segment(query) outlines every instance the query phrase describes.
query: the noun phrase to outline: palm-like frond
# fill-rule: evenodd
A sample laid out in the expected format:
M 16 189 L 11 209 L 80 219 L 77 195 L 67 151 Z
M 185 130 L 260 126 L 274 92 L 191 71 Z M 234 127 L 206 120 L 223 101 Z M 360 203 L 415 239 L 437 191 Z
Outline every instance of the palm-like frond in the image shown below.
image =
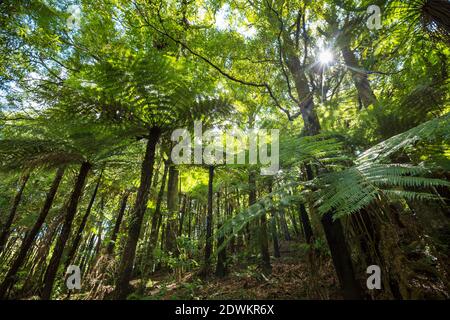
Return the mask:
M 355 162 L 360 164 L 371 161 L 376 162 L 384 162 L 389 161 L 389 157 L 400 150 L 406 150 L 407 151 L 414 147 L 418 142 L 422 142 L 430 144 L 433 143 L 446 143 L 446 141 L 450 141 L 450 114 L 447 114 L 441 117 L 433 119 L 398 135 L 392 137 L 378 144 L 362 153 Z
M 344 215 L 357 212 L 375 201 L 387 196 L 412 200 L 418 199 L 422 200 L 439 198 L 438 196 L 431 193 L 429 189 L 438 186 L 443 186 L 450 187 L 450 182 L 443 180 L 425 177 L 425 175 L 430 171 L 423 167 L 399 164 L 389 164 L 366 163 L 346 169 L 340 172 L 327 173 L 319 177 L 317 185 L 319 186 L 317 205 L 320 213 L 335 212 L 334 218 L 338 218 Z
M 376 200 L 386 196 L 398 198 L 413 199 L 435 199 L 439 197 L 432 193 L 432 188 L 439 186 L 450 187 L 450 182 L 429 177 L 431 170 L 423 165 L 413 165 L 397 163 L 391 163 L 391 157 L 398 152 L 413 152 L 418 143 L 444 143 L 450 139 L 450 118 L 448 114 L 442 117 L 431 120 L 409 130 L 388 139 L 363 152 L 355 161 L 355 165 L 342 171 L 326 173 L 317 178 L 316 184 L 318 197 L 316 203 L 321 213 L 335 211 L 335 218 L 347 214 L 355 213 Z

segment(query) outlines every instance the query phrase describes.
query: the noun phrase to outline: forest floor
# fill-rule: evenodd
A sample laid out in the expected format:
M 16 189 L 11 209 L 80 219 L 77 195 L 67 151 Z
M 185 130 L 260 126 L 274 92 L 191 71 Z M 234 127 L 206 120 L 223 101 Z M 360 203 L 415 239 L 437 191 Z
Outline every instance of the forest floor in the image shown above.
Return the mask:
M 310 268 L 307 257 L 296 246 L 297 241 L 281 242 L 281 257 L 276 259 L 272 258 L 272 273 L 266 276 L 261 272 L 256 264 L 236 264 L 229 270 L 228 275 L 222 278 L 211 276 L 205 279 L 200 277 L 194 272 L 187 273 L 178 278 L 171 274 L 159 272 L 152 275 L 144 294 L 144 299 L 200 299 L 281 299 L 340 299 L 338 284 L 330 261 L 325 263 L 313 279 L 311 275 Z M 139 285 L 136 281 L 133 285 Z

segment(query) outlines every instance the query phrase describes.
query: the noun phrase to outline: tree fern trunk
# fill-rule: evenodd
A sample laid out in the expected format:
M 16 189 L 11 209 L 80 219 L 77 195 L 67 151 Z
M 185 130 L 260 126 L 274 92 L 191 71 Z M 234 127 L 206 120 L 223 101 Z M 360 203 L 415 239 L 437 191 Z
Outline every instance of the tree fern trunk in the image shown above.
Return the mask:
M 339 220 L 333 221 L 333 217 L 331 211 L 322 216 L 322 222 L 327 240 L 331 253 L 336 272 L 340 283 L 344 299 L 354 300 L 363 298 L 362 289 L 358 281 L 356 280 L 354 272 L 350 254 L 348 250 L 341 223 Z
M 377 105 L 377 99 L 371 87 L 367 74 L 363 71 L 361 69 L 354 53 L 350 48 L 350 44 L 344 44 L 341 50 L 345 63 L 350 69 L 353 77 L 353 81 L 355 86 L 357 90 L 362 103 L 366 108 L 372 105 Z
M 162 178 L 159 192 L 157 198 L 156 204 L 155 211 L 152 217 L 152 222 L 149 242 L 149 246 L 147 250 L 147 257 L 150 257 L 151 261 L 153 249 L 157 247 L 158 236 L 161 225 L 162 216 L 161 215 L 161 208 L 167 177 L 169 165 L 166 161 L 164 164 L 163 174 Z
M 81 166 L 77 179 L 66 210 L 65 220 L 61 232 L 57 241 L 50 261 L 44 277 L 44 286 L 41 293 L 41 299 L 47 300 L 51 298 L 53 286 L 65 245 L 70 235 L 72 225 L 77 209 L 78 204 L 81 197 L 87 176 L 91 168 L 91 164 L 88 162 L 84 162 Z
M 52 205 L 57 191 L 61 181 L 64 174 L 65 168 L 61 166 L 57 171 L 49 192 L 47 194 L 45 202 L 43 207 L 35 223 L 22 243 L 17 256 L 11 266 L 4 280 L 0 286 L 0 299 L 4 298 L 7 291 L 15 282 L 15 278 L 17 273 L 24 262 L 28 252 L 29 252 L 35 239 L 43 224 Z
M 26 185 L 29 179 L 31 173 L 26 172 L 21 179 L 21 183 L 18 191 L 15 196 L 11 207 L 10 212 L 6 221 L 2 227 L 2 230 L 0 236 L 0 254 L 1 254 L 8 239 L 10 234 L 10 229 L 14 220 L 19 205 Z
M 177 252 L 176 243 L 176 239 L 177 231 L 176 224 L 178 213 L 178 179 L 179 173 L 174 165 L 170 165 L 169 170 L 168 184 L 167 203 L 168 214 L 166 226 L 166 233 L 165 246 L 167 251 L 176 254 Z
M 286 241 L 290 241 L 292 240 L 291 237 L 287 223 L 284 210 L 283 208 L 280 208 L 279 211 L 280 222 L 281 228 L 283 232 L 284 237 Z
M 85 213 L 79 226 L 74 239 L 70 250 L 67 256 L 65 266 L 65 270 L 69 266 L 73 259 L 75 255 L 82 237 L 82 234 L 86 225 L 96 198 L 97 193 L 100 185 L 102 174 L 102 172 L 99 177 L 88 205 Z
M 208 202 L 206 222 L 206 242 L 205 249 L 204 264 L 205 272 L 208 272 L 212 250 L 212 229 L 213 217 L 212 213 L 213 201 L 213 190 L 214 170 L 214 166 L 209 166 L 209 170 L 208 191 Z
M 140 184 L 136 198 L 136 201 L 131 216 L 131 220 L 128 227 L 128 237 L 123 252 L 119 267 L 118 278 L 114 294 L 116 299 L 125 299 L 129 291 L 129 282 L 131 279 L 137 244 L 140 234 L 143 219 L 146 209 L 152 180 L 156 146 L 160 136 L 160 130 L 154 129 L 150 130 L 144 159 L 142 163 Z
M 125 212 L 126 206 L 130 192 L 129 191 L 125 191 L 121 199 L 117 217 L 116 220 L 107 248 L 107 252 L 108 256 L 113 254 L 117 238 L 123 218 Z
M 218 255 L 215 274 L 219 277 L 223 277 L 225 276 L 227 271 L 226 268 L 226 246 L 222 248 L 221 248 L 225 240 L 223 234 L 220 234 L 217 241 L 217 249 L 220 250 L 217 255 Z M 217 229 L 220 229 L 225 218 L 225 212 L 223 212 L 221 217 L 220 208 L 220 194 L 221 193 L 217 192 L 217 214 L 216 214 L 218 222 L 217 227 Z
M 183 232 L 183 226 L 187 210 L 188 197 L 185 193 L 183 196 L 181 211 L 181 214 L 179 223 L 178 236 L 181 236 Z
M 275 211 L 272 211 L 271 218 L 271 231 L 273 243 L 274 255 L 277 258 L 281 257 L 280 252 L 278 237 L 277 231 L 276 216 L 274 212 Z
M 303 203 L 299 205 L 300 218 L 302 225 L 306 243 L 311 244 L 313 241 L 313 233 L 311 224 L 305 207 Z
M 267 234 L 267 230 L 266 215 L 264 214 L 260 217 L 259 232 L 259 241 L 261 257 L 261 265 L 263 272 L 268 273 L 272 272 L 271 271 L 270 257 L 269 250 L 268 239 Z M 256 201 L 256 188 L 257 190 L 255 171 L 251 170 L 249 173 L 249 186 L 250 190 L 249 197 L 249 206 L 255 205 Z

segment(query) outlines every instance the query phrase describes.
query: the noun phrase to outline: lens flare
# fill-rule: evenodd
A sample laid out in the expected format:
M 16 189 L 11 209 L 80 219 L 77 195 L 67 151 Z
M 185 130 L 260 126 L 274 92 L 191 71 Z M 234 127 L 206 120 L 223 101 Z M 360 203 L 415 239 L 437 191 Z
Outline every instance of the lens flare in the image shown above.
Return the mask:
M 319 61 L 320 63 L 325 65 L 331 63 L 333 60 L 333 55 L 331 51 L 327 50 L 324 50 L 319 53 Z

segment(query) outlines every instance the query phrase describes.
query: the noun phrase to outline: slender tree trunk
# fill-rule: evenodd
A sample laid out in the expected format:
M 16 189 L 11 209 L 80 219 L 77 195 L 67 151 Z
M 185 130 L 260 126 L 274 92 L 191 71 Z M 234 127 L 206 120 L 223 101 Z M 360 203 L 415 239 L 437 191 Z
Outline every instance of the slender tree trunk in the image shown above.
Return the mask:
M 276 214 L 273 209 L 271 215 L 271 231 L 272 235 L 274 252 L 274 256 L 277 258 L 281 257 L 280 253 L 278 237 L 277 230 L 276 218 Z
M 300 234 L 297 222 L 295 218 L 295 216 L 292 212 L 290 208 L 288 211 L 289 212 L 289 216 L 291 219 L 294 229 L 295 234 L 298 238 L 300 235 Z
M 178 236 L 181 236 L 183 231 L 183 227 L 184 221 L 186 214 L 187 209 L 188 197 L 185 193 L 183 196 L 183 204 L 181 208 L 181 213 L 179 225 Z
M 272 269 L 270 262 L 269 245 L 267 230 L 267 222 L 266 213 L 263 213 L 260 219 L 260 242 L 262 258 L 262 266 L 263 272 L 270 273 Z
M 205 272 L 209 272 L 208 271 L 210 264 L 210 259 L 212 252 L 212 238 L 213 232 L 212 234 L 213 212 L 213 190 L 214 170 L 214 166 L 209 166 L 208 194 L 208 202 L 206 222 L 206 236 L 205 255 L 204 260 L 205 266 Z
M 300 218 L 302 225 L 303 231 L 305 238 L 306 243 L 311 244 L 313 241 L 313 233 L 311 224 L 305 207 L 303 203 L 302 202 L 299 206 Z
M 34 241 L 43 224 L 52 205 L 57 191 L 65 171 L 65 167 L 60 167 L 57 171 L 50 189 L 46 196 L 46 199 L 37 220 L 22 243 L 17 256 L 11 266 L 5 278 L 0 286 L 0 299 L 6 298 L 5 296 L 10 287 L 15 284 L 17 273 L 24 262 L 28 252 L 29 252 Z
M 218 238 L 217 245 L 218 255 L 216 267 L 216 271 L 215 273 L 217 277 L 223 277 L 225 276 L 227 272 L 226 267 L 226 258 L 227 260 L 226 251 L 226 245 L 222 248 L 221 248 L 225 240 L 223 234 L 220 234 Z M 225 214 L 224 212 L 222 217 L 220 214 L 220 194 L 218 191 L 216 195 L 217 199 L 217 216 L 216 214 L 218 221 L 217 227 L 218 231 L 221 228 L 223 221 L 225 218 Z
M 322 222 L 330 250 L 332 254 L 334 265 L 343 290 L 344 297 L 351 299 L 362 299 L 362 291 L 353 271 L 351 257 L 349 253 L 340 221 L 333 221 L 331 212 L 323 215 Z M 320 133 L 320 124 L 315 110 L 312 92 L 310 90 L 305 72 L 305 67 L 301 65 L 300 61 L 295 51 L 295 45 L 285 30 L 283 33 L 283 41 L 285 44 L 284 51 L 286 63 L 291 74 L 294 79 L 296 89 L 300 102 L 299 106 L 305 128 L 304 130 L 306 135 L 312 136 Z M 308 180 L 313 179 L 312 170 L 309 170 Z
M 81 166 L 77 179 L 66 210 L 65 219 L 62 229 L 55 246 L 53 253 L 44 277 L 44 285 L 41 294 L 41 299 L 46 300 L 50 300 L 54 282 L 65 246 L 70 234 L 72 225 L 77 209 L 78 204 L 81 197 L 87 176 L 91 168 L 91 164 L 85 161 Z
M 107 252 L 108 256 L 113 254 L 117 238 L 123 218 L 125 212 L 126 206 L 130 193 L 127 189 L 123 194 L 120 204 L 117 217 L 116 220 L 112 234 L 107 247 Z
M 178 177 L 179 173 L 174 165 L 170 165 L 169 170 L 168 184 L 167 201 L 168 214 L 167 218 L 166 229 L 166 250 L 175 254 L 177 254 L 176 241 L 176 235 L 177 233 L 176 224 L 178 213 Z
M 344 44 L 341 50 L 345 62 L 351 71 L 353 79 L 354 84 L 357 90 L 362 103 L 364 107 L 368 107 L 373 104 L 373 105 L 377 105 L 377 99 L 372 89 L 366 72 L 361 69 L 354 53 L 350 48 L 349 44 Z
M 192 201 L 190 198 L 188 206 L 188 238 L 191 238 L 191 233 L 192 225 L 191 227 L 192 221 L 192 211 L 191 209 L 192 205 Z
M 284 210 L 283 208 L 280 208 L 279 212 L 280 222 L 281 228 L 283 232 L 285 240 L 287 241 L 291 241 L 292 240 L 287 223 Z
M 99 258 L 101 254 L 102 241 L 103 225 L 103 220 L 104 202 L 104 198 L 102 198 L 100 203 L 101 205 L 100 209 L 101 213 L 98 221 L 98 225 L 97 228 L 98 232 L 96 246 L 94 252 L 93 259 L 92 257 L 92 262 L 89 266 L 88 271 L 89 274 L 91 272 L 93 267 L 95 267 Z
M 267 232 L 267 227 L 266 216 L 264 213 L 260 218 L 259 235 L 259 239 L 261 258 L 262 258 L 261 263 L 262 268 L 264 273 L 270 273 L 271 271 L 269 248 Z M 249 207 L 256 203 L 256 188 L 257 190 L 255 171 L 251 170 L 249 173 L 249 186 L 250 190 L 249 197 Z
M 35 271 L 30 272 L 21 289 L 21 292 L 26 294 L 32 291 L 36 285 L 40 286 L 43 280 L 42 279 L 45 272 L 45 263 L 50 250 L 51 246 L 58 234 L 61 228 L 64 218 L 62 212 L 60 215 L 54 218 L 50 224 L 47 224 L 47 228 L 44 236 L 41 241 L 38 242 L 37 254 L 38 260 L 36 264 Z M 40 287 L 36 289 L 40 291 Z
M 341 286 L 344 298 L 350 300 L 363 299 L 362 289 L 358 281 L 356 280 L 350 254 L 348 250 L 342 226 L 339 220 L 333 221 L 332 213 L 328 212 L 322 216 L 322 222 L 327 240 L 331 253 L 336 272 Z
M 156 204 L 155 211 L 152 217 L 151 228 L 149 243 L 147 250 L 147 256 L 149 260 L 153 260 L 153 249 L 157 247 L 158 236 L 162 221 L 161 208 L 162 202 L 164 195 L 169 165 L 166 160 L 164 163 L 164 169 L 159 192 L 157 198 Z
M 75 255 L 78 248 L 80 242 L 82 238 L 82 234 L 86 225 L 96 198 L 100 184 L 103 172 L 102 170 L 99 177 L 90 200 L 87 207 L 86 211 L 78 228 L 78 229 L 75 234 L 75 238 L 74 239 L 70 250 L 67 256 L 65 266 L 65 270 L 70 265 Z
M 2 229 L 0 236 L 0 254 L 1 254 L 8 239 L 10 234 L 10 229 L 16 215 L 17 211 L 19 205 L 26 185 L 30 177 L 30 173 L 26 172 L 21 179 L 20 187 L 14 198 L 8 217 L 5 223 L 3 224 Z
M 128 236 L 119 267 L 118 278 L 114 294 L 116 299 L 125 299 L 129 291 L 129 282 L 131 279 L 137 244 L 140 234 L 143 219 L 146 209 L 152 180 L 156 146 L 160 136 L 160 130 L 154 129 L 149 132 L 150 134 L 148 140 L 144 159 L 142 164 L 140 185 L 137 193 L 136 200 L 131 216 L 129 224 Z
M 87 266 L 88 266 L 91 255 L 91 252 L 93 248 L 95 239 L 95 234 L 92 234 L 89 238 L 89 240 L 87 244 L 85 252 L 83 252 L 83 256 L 81 259 L 80 265 L 80 269 L 83 274 L 87 274 Z

